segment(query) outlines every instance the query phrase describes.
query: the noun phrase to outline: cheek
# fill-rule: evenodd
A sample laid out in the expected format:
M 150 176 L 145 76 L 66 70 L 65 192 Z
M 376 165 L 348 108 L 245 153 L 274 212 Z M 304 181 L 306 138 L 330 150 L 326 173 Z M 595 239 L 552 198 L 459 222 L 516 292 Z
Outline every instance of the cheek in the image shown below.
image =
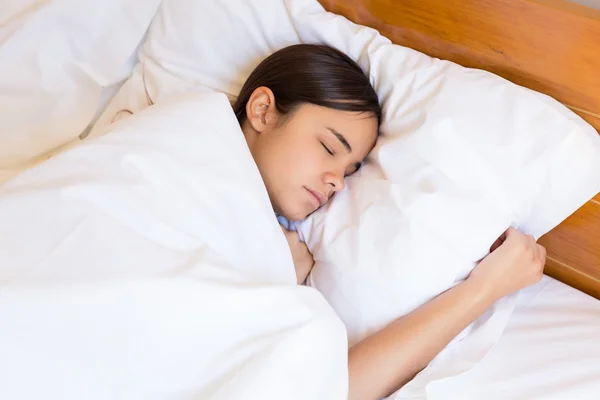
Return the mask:
M 307 176 L 314 167 L 314 162 L 303 149 L 293 146 L 283 146 L 276 149 L 272 149 L 272 151 L 268 166 L 271 183 L 275 185 L 284 193 L 290 193 L 295 191 L 291 190 L 296 187 L 306 185 Z
M 309 136 L 306 131 L 298 131 L 294 130 L 279 132 L 281 135 L 277 144 L 276 149 L 272 149 L 274 153 L 274 158 L 271 168 L 276 170 L 274 172 L 283 181 L 282 184 L 295 187 L 309 185 L 315 185 L 315 181 L 322 175 L 327 168 L 327 164 L 332 158 L 325 150 L 321 148 L 318 138 Z
M 299 158 L 300 165 L 299 169 L 304 177 L 311 180 L 310 184 L 314 184 L 313 180 L 318 179 L 331 168 L 334 158 L 324 150 L 317 147 L 316 150 L 314 146 L 312 148 L 308 148 Z

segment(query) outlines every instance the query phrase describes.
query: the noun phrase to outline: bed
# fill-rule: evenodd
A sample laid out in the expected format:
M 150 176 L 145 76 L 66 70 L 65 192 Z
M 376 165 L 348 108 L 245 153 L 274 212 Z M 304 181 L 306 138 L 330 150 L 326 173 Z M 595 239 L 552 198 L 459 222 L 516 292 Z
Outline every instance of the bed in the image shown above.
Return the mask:
M 345 16 L 354 22 L 375 28 L 394 42 L 438 58 L 450 60 L 467 67 L 485 69 L 521 85 L 552 96 L 566 105 L 591 125 L 600 131 L 600 11 L 561 0 L 517 0 L 495 1 L 467 0 L 449 1 L 421 0 L 417 1 L 355 0 L 349 1 L 319 0 L 327 10 Z M 497 347 L 471 377 L 453 387 L 441 380 L 439 386 L 430 389 L 429 395 L 452 399 L 591 399 L 600 397 L 599 385 L 589 383 L 600 380 L 600 369 L 579 369 L 578 362 L 597 357 L 600 346 L 593 338 L 600 330 L 600 302 L 584 294 L 600 299 L 600 193 L 563 222 L 539 240 L 549 250 L 545 272 L 549 277 L 541 284 L 545 289 L 534 288 L 534 297 L 527 295 L 520 299 L 518 309 Z M 410 398 L 410 393 L 404 397 L 401 391 L 397 398 Z M 568 379 L 562 374 L 571 368 Z M 520 360 L 518 365 L 513 364 L 516 357 Z
M 112 96 L 117 89 L 131 103 L 125 111 L 86 99 L 88 120 L 72 121 L 77 135 L 102 136 L 102 129 L 126 130 L 121 140 L 110 135 L 80 147 L 75 135 L 62 143 L 77 149 L 54 164 L 62 168 L 46 175 L 25 175 L 16 185 L 1 188 L 0 215 L 20 227 L 28 220 L 37 230 L 0 231 L 1 240 L 12 245 L 0 248 L 0 260 L 11 260 L 22 242 L 42 243 L 50 237 L 59 238 L 35 254 L 19 253 L 28 264 L 57 265 L 64 274 L 63 291 L 55 295 L 52 275 L 25 277 L 23 285 L 0 286 L 0 323 L 8 327 L 0 335 L 0 350 L 19 362 L 0 362 L 0 371 L 11 379 L 0 390 L 7 397 L 90 398 L 194 398 L 229 399 L 254 394 L 256 398 L 336 398 L 346 390 L 345 371 L 336 360 L 345 358 L 344 329 L 320 296 L 304 287 L 290 287 L 291 272 L 289 255 L 283 249 L 277 223 L 264 221 L 271 212 L 243 146 L 232 137 L 229 169 L 215 168 L 216 174 L 229 174 L 254 202 L 245 205 L 251 213 L 222 213 L 222 205 L 203 197 L 203 187 L 185 175 L 199 166 L 183 140 L 170 142 L 159 136 L 182 108 L 203 105 L 213 133 L 227 130 L 211 121 L 211 115 L 226 115 L 223 96 L 180 99 L 154 111 L 152 123 L 126 118 L 114 128 L 101 126 L 132 112 L 137 114 L 166 93 L 155 76 L 146 83 L 130 79 L 122 87 L 123 73 L 118 67 L 128 61 L 127 75 L 142 76 L 157 65 L 136 63 L 136 53 L 126 52 L 141 43 L 159 2 L 123 1 L 124 18 L 129 16 L 125 4 L 137 6 L 139 20 L 114 64 L 93 76 L 100 81 L 95 90 Z M 600 193 L 540 240 L 549 250 L 544 280 L 514 297 L 509 312 L 496 316 L 498 330 L 483 322 L 471 327 L 483 346 L 468 346 L 458 339 L 391 399 L 465 400 L 600 399 L 600 269 L 600 198 Z M 487 70 L 518 84 L 554 97 L 600 131 L 600 11 L 557 0 L 403 0 L 318 0 L 328 10 L 359 24 L 375 28 L 395 43 L 468 67 Z M 227 247 L 203 230 L 220 233 L 231 218 L 256 230 L 249 234 L 275 244 L 269 251 L 249 245 L 241 229 Z M 260 283 L 212 269 L 198 271 L 191 267 L 202 256 L 215 264 L 251 263 L 259 272 Z M 223 331 L 247 332 L 255 341 L 240 334 L 229 343 L 222 342 L 221 333 L 208 332 L 202 323 L 181 317 L 197 313 L 223 323 Z M 53 210 L 31 203 L 31 210 L 23 210 L 19 191 L 24 189 L 40 193 Z M 207 128 L 201 113 L 188 125 L 176 125 L 180 135 Z M 87 239 L 99 231 L 118 239 L 112 248 Z M 118 267 L 135 251 L 137 267 L 123 275 Z M 224 198 L 232 197 L 231 188 L 205 181 Z M 237 326 L 218 318 L 215 308 L 223 314 L 240 316 Z M 6 261 L 0 279 L 18 275 Z M 31 328 L 40 318 L 48 324 L 41 335 Z M 189 206 L 163 213 L 157 211 L 175 202 Z M 210 218 L 191 206 L 193 202 L 212 210 Z M 217 344 L 209 349 L 194 347 L 198 339 Z M 25 301 L 32 290 L 48 301 Z M 61 203 L 61 191 L 72 193 L 71 203 Z M 207 148 L 221 139 L 208 137 L 200 145 Z M 89 121 L 96 109 L 101 116 L 96 127 Z M 74 383 L 64 384 L 59 379 L 72 373 Z M 88 193 L 100 193 L 108 187 L 111 195 L 94 197 Z M 189 278 L 208 277 L 205 282 L 190 284 Z M 298 376 L 312 385 L 294 386 Z M 268 347 L 273 359 L 258 357 Z M 10 341 L 29 343 L 30 347 L 12 346 Z M 301 360 L 313 368 L 299 367 L 293 360 Z M 145 137 L 135 130 L 140 126 L 150 133 Z M 235 355 L 229 367 L 223 354 Z M 110 326 L 125 327 L 118 336 Z M 125 191 L 135 182 L 138 193 Z M 214 90 L 218 79 L 206 81 Z M 264 332 L 254 322 L 265 321 Z M 231 95 L 227 84 L 219 90 Z M 82 272 L 78 267 L 86 262 L 88 269 Z M 327 363 L 318 359 L 327 352 Z M 231 202 L 229 210 L 242 207 Z M 201 23 L 187 29 L 202 29 Z M 37 386 L 29 380 L 37 375 Z M 163 172 L 152 166 L 164 165 Z
M 600 131 L 600 95 L 597 89 L 600 85 L 600 53 L 597 49 L 600 36 L 600 11 L 560 0 L 458 1 L 362 1 L 358 0 L 348 1 L 321 0 L 326 9 L 345 16 L 355 22 L 373 27 L 396 43 L 410 47 L 434 57 L 451 60 L 464 66 L 488 70 L 516 83 L 550 95 L 569 107 Z M 600 194 L 540 241 L 548 248 L 547 274 L 595 297 L 600 299 Z

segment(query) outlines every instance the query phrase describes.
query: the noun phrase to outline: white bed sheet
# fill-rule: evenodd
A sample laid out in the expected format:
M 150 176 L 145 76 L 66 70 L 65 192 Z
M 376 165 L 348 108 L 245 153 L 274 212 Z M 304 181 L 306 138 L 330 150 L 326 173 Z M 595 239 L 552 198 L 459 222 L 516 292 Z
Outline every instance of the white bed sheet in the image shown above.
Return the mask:
M 540 283 L 519 293 L 515 309 L 505 329 L 497 343 L 482 361 L 461 375 L 425 382 L 424 377 L 444 374 L 444 365 L 468 363 L 468 360 L 459 358 L 451 361 L 449 357 L 431 366 L 438 371 L 426 370 L 411 383 L 394 395 L 390 399 L 467 400 L 559 400 L 585 400 L 600 399 L 600 301 L 549 277 L 545 277 Z M 462 342 L 454 348 L 460 353 Z M 447 355 L 441 354 L 442 359 Z

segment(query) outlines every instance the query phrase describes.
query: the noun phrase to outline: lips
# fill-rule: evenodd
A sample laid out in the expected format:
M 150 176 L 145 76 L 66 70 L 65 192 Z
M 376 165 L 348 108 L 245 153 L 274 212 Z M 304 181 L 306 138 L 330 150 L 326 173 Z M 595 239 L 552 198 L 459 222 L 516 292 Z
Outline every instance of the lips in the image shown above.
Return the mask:
M 311 197 L 316 208 L 322 207 L 327 202 L 327 198 L 321 193 L 317 191 L 309 189 L 310 188 L 305 188 L 309 193 Z

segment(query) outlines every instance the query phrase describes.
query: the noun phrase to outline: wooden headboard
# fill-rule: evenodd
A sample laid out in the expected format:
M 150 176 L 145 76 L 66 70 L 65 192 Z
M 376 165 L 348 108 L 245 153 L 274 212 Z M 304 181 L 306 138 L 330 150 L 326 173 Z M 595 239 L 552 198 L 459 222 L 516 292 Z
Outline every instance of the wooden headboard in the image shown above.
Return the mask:
M 563 103 L 600 131 L 600 11 L 559 0 L 319 0 L 327 10 L 344 16 L 356 23 L 375 28 L 395 43 L 415 49 L 431 56 L 452 61 L 467 67 L 485 69 L 523 86 L 550 95 Z M 555 229 L 539 240 L 548 249 L 547 274 L 600 299 L 600 193 Z

